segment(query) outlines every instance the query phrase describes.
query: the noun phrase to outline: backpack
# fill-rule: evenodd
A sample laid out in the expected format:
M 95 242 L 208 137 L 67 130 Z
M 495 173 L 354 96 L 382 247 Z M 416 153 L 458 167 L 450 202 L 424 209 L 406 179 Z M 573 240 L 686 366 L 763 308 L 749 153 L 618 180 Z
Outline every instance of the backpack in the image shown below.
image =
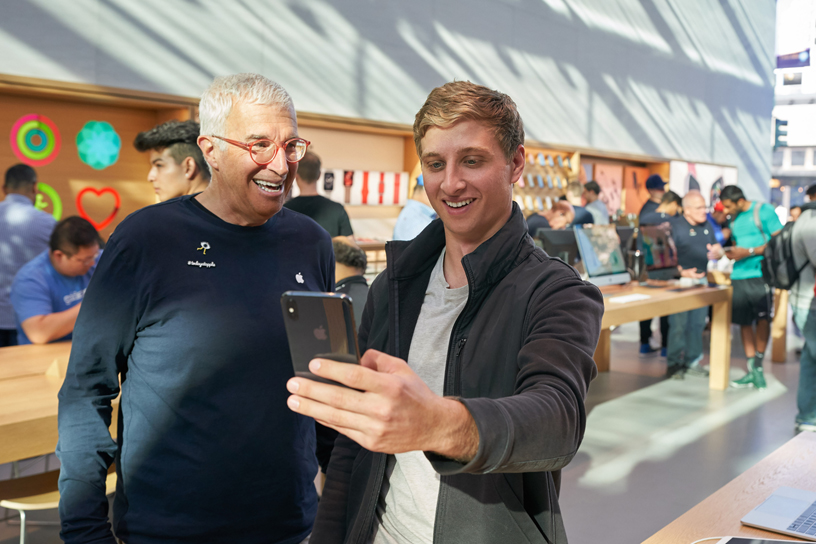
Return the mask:
M 767 240 L 761 265 L 763 279 L 767 285 L 777 289 L 790 290 L 798 280 L 800 274 L 809 263 L 807 259 L 802 267 L 796 268 L 793 254 L 792 239 L 795 222 L 788 222 L 781 231 Z M 754 220 L 765 238 L 765 234 L 762 230 L 757 206 L 755 206 Z M 816 202 L 812 202 L 802 206 L 802 210 L 816 209 Z

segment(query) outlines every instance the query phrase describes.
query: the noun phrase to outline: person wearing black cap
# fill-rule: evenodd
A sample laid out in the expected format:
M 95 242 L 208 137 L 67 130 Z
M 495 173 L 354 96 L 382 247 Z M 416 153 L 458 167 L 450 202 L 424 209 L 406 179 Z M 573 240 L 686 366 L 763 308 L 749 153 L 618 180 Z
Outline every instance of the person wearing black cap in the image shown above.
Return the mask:
M 645 214 L 652 213 L 656 211 L 661 202 L 662 197 L 665 193 L 665 183 L 659 174 L 653 174 L 648 177 L 646 181 L 646 188 L 650 196 L 649 200 L 644 204 L 638 216 L 642 219 Z

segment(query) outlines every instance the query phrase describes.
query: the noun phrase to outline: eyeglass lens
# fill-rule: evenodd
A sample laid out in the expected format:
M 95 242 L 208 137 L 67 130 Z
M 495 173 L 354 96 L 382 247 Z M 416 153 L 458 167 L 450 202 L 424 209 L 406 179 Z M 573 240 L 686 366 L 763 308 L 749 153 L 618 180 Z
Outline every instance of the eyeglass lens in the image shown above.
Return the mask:
M 271 162 L 276 154 L 278 147 L 272 140 L 264 139 L 253 141 L 250 150 L 255 161 L 259 163 L 267 163 Z M 286 160 L 290 162 L 296 162 L 302 159 L 305 154 L 307 147 L 306 141 L 301 139 L 294 139 L 286 141 L 283 146 Z

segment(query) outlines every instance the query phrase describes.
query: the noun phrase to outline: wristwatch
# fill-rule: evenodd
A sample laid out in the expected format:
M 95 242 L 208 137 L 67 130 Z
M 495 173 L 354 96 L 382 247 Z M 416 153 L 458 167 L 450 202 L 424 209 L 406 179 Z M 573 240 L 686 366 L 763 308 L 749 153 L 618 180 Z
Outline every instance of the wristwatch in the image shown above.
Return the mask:
M 755 249 L 756 248 L 752 247 L 748 249 L 748 251 L 750 255 L 754 255 L 755 253 Z

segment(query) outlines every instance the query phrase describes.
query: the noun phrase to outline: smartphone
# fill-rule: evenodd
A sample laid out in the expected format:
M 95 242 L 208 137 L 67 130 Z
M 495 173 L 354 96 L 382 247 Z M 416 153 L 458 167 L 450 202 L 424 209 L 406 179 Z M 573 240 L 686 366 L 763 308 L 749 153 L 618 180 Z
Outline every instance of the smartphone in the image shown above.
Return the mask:
M 352 302 L 346 294 L 302 291 L 286 291 L 281 298 L 283 317 L 295 375 L 324 383 L 346 387 L 342 384 L 312 374 L 308 367 L 310 361 L 315 358 L 329 359 L 345 363 L 358 364 L 360 359 Z

